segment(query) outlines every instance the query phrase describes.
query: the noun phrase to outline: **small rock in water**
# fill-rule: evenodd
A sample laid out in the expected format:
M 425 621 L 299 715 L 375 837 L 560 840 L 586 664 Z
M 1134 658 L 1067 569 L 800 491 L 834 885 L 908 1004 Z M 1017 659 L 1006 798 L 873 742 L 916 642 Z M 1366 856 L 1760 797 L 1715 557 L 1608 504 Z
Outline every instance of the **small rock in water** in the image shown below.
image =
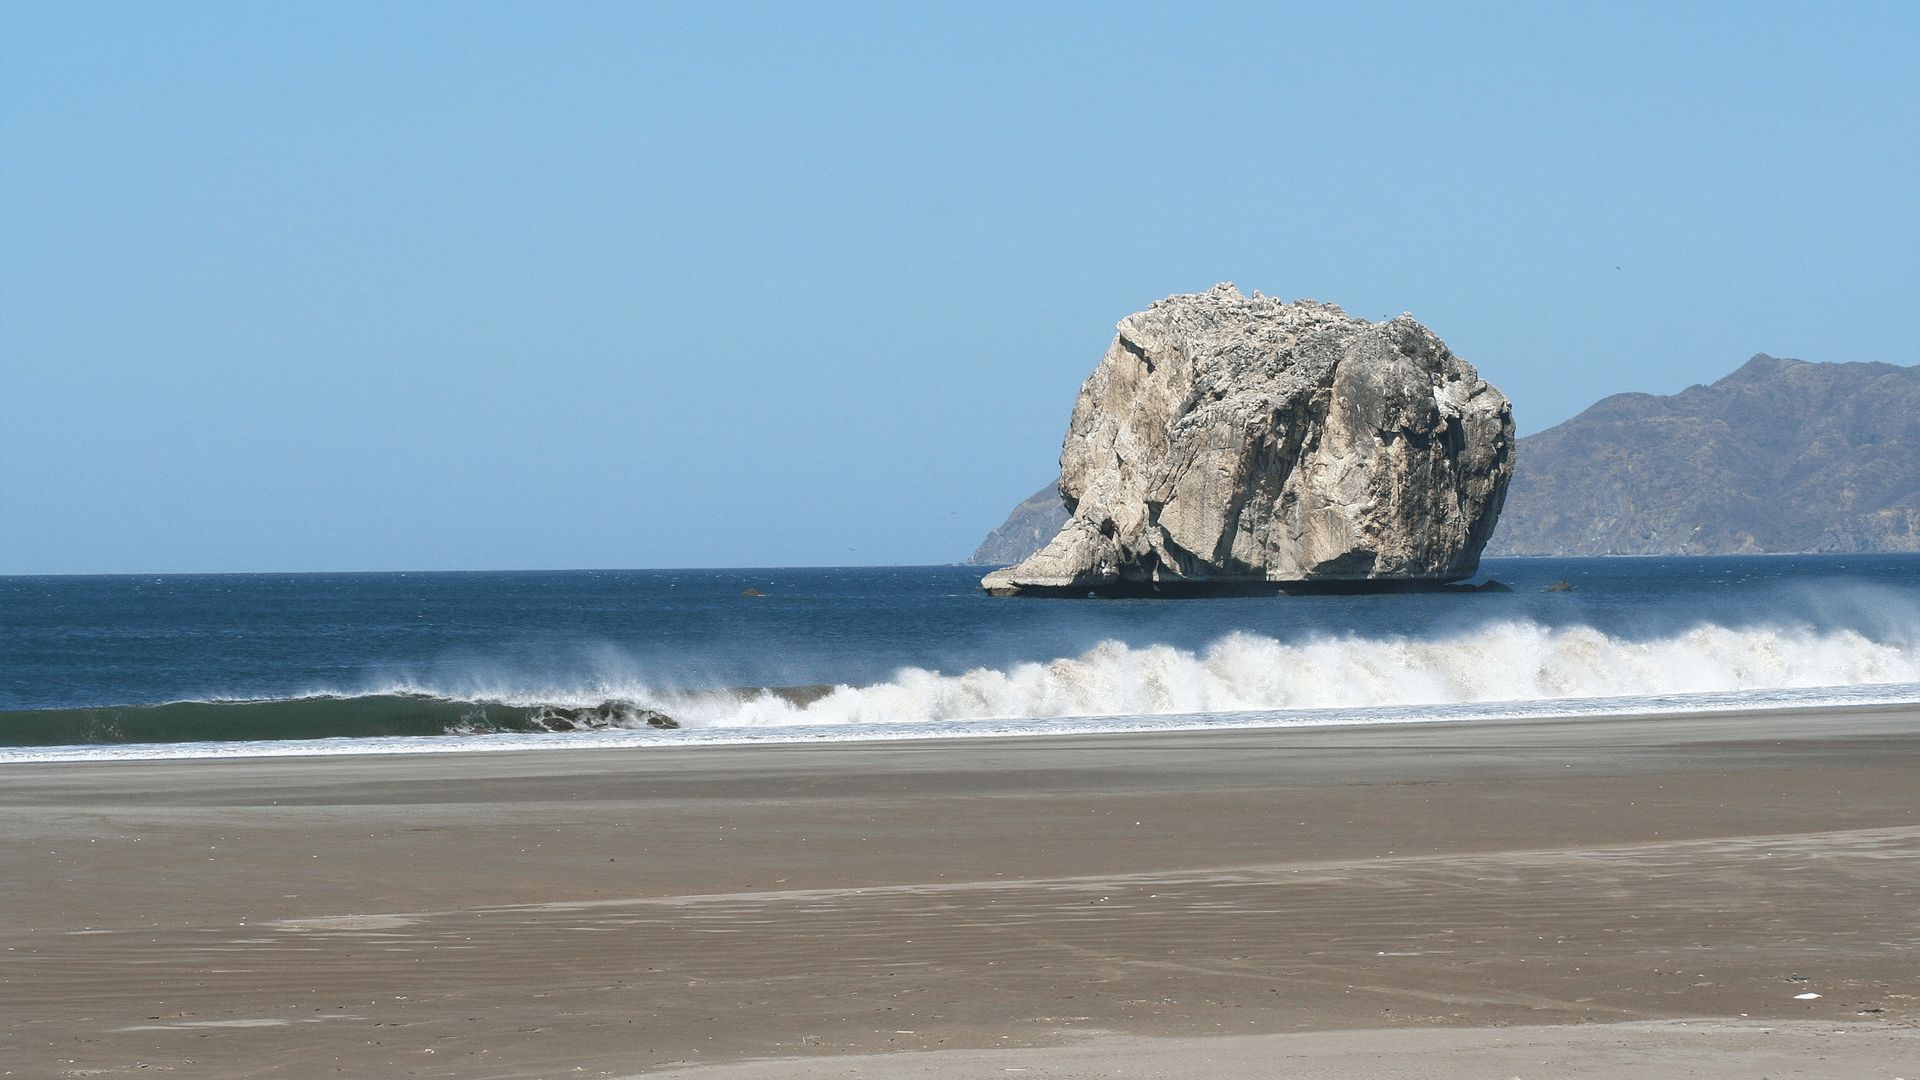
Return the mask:
M 592 707 L 568 708 L 556 706 L 542 706 L 534 710 L 527 719 L 537 729 L 560 732 L 609 727 L 630 728 L 642 726 L 659 729 L 676 729 L 681 725 L 672 718 L 660 712 L 621 701 L 608 701 Z
M 1562 579 L 1547 587 L 1544 591 L 1557 592 L 1572 592 L 1572 587 L 1568 580 Z
M 1489 579 L 1476 587 L 1476 591 L 1483 592 L 1499 592 L 1510 593 L 1514 591 L 1510 586 L 1493 579 Z
M 739 593 L 743 597 L 763 597 L 768 595 L 762 591 L 755 588 L 749 588 Z

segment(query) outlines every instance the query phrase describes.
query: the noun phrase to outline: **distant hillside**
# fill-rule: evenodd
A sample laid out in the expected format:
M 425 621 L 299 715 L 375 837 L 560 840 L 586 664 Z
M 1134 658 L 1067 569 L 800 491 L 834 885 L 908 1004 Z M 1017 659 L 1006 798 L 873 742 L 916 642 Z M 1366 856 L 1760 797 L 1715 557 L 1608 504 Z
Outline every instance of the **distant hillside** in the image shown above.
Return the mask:
M 1019 563 L 1050 542 L 1069 518 L 1054 481 L 1017 506 L 1002 525 L 990 533 L 968 560 L 966 564 L 998 567 Z
M 1634 393 L 1611 396 L 1557 427 L 1518 440 L 1516 472 L 1486 555 L 1617 555 L 1920 551 L 1920 368 L 1873 363 L 1810 363 L 1760 354 L 1725 379 L 1666 397 Z M 1019 506 L 980 546 L 968 563 L 997 566 L 1014 565 L 1047 543 L 1068 517 L 1051 483 Z
M 1838 551 L 1920 551 L 1920 368 L 1873 363 L 1810 363 L 1761 355 L 1712 386 L 1694 386 L 1674 395 L 1621 394 L 1609 397 L 1557 427 L 1519 440 L 1516 472 L 1487 555 L 1628 555 Z

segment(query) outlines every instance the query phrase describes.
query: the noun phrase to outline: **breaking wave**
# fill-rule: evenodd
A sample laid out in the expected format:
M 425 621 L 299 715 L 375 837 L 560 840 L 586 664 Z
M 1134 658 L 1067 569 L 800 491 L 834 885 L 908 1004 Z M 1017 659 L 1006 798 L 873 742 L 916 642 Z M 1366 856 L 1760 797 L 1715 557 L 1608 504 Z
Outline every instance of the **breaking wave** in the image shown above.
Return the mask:
M 1676 636 L 1644 641 L 1623 640 L 1587 627 L 1551 629 L 1532 623 L 1505 623 L 1446 640 L 1330 637 L 1293 644 L 1250 633 L 1231 633 L 1201 652 L 1107 641 L 1079 657 L 950 675 L 919 669 L 901 670 L 886 684 L 837 688 L 809 702 L 767 692 L 742 701 L 697 694 L 643 695 L 641 699 L 690 727 L 859 724 L 1116 715 L 1155 715 L 1648 696 L 1920 682 L 1920 650 L 1914 641 L 1873 641 L 1857 632 L 1700 627 Z
M 1632 641 L 1583 626 L 1557 628 L 1512 621 L 1445 638 L 1330 636 L 1290 643 L 1253 633 L 1232 632 L 1201 651 L 1107 641 L 1077 657 L 951 674 L 911 667 L 876 685 L 664 690 L 624 677 L 545 687 L 393 685 L 362 693 L 322 693 L 284 698 L 0 712 L 0 747 L 0 761 L 44 758 L 41 748 L 94 746 L 142 756 L 258 754 L 404 752 L 573 744 L 598 732 L 626 743 L 702 744 L 799 738 L 872 739 L 1339 723 L 1389 723 L 1504 715 L 1585 715 L 1920 700 L 1920 635 L 1911 627 L 1876 640 L 1853 630 L 1730 628 L 1711 624 L 1666 637 Z

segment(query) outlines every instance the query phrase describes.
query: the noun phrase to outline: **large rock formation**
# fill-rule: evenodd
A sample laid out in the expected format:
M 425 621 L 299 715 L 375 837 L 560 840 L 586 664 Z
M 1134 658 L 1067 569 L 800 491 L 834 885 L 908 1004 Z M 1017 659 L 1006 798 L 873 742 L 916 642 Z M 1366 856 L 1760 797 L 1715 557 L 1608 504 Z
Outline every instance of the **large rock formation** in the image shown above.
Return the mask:
M 1508 401 L 1410 315 L 1377 324 L 1350 317 L 1335 305 L 1243 295 L 1224 283 L 1204 294 L 1173 296 L 1121 321 L 1114 342 L 1079 394 L 1062 451 L 1059 494 L 1072 515 L 1050 543 L 1018 565 L 987 575 L 982 586 L 996 595 L 1179 595 L 1295 589 L 1355 590 L 1434 585 L 1471 576 L 1495 524 L 1513 464 L 1513 422 Z
M 1874 363 L 1811 363 L 1760 355 L 1711 386 L 1694 386 L 1670 397 L 1633 393 L 1610 396 L 1563 424 L 1520 440 L 1523 465 L 1517 474 L 1489 555 L 1715 554 L 1773 552 L 1920 552 L 1920 368 Z

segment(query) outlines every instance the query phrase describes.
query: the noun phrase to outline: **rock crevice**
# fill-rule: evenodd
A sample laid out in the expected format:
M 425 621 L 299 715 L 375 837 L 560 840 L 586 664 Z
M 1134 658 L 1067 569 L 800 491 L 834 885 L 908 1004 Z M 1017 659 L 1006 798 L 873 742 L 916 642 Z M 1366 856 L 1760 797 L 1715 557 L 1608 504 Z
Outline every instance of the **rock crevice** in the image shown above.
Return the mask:
M 1410 315 L 1374 324 L 1312 299 L 1287 303 L 1222 284 L 1204 294 L 1171 296 L 1121 321 L 1113 345 L 1078 395 L 1061 456 L 1059 495 L 1070 516 L 1049 544 L 1018 565 L 987 575 L 982 586 L 997 594 L 1184 595 L 1316 585 L 1343 589 L 1438 584 L 1471 576 L 1496 520 L 1513 465 L 1513 421 L 1508 401 Z

